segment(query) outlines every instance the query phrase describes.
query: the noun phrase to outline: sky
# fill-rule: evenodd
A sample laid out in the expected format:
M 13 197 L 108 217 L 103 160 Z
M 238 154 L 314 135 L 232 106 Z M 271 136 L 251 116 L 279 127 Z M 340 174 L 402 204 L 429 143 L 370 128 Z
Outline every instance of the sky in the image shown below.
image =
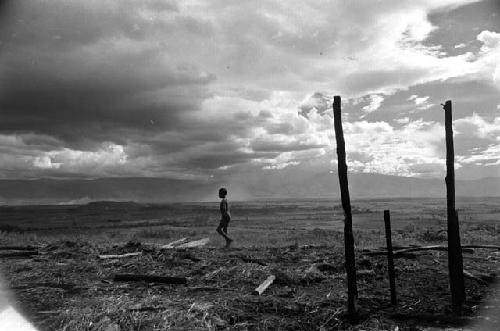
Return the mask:
M 349 171 L 411 177 L 442 178 L 445 173 L 444 114 L 441 104 L 452 99 L 453 107 L 457 179 L 474 179 L 500 175 L 500 1 L 452 0 L 256 1 L 84 0 L 0 1 L 0 179 L 131 177 L 157 177 L 198 180 L 243 177 L 294 169 L 297 176 L 304 172 L 334 172 L 337 168 L 331 103 L 334 95 L 342 96 L 343 121 Z

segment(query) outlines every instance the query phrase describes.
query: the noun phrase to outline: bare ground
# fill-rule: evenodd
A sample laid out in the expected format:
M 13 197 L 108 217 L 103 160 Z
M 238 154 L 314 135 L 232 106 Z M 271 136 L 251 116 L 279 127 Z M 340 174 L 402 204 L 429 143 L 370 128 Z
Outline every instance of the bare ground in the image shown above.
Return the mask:
M 397 307 L 390 307 L 385 256 L 366 257 L 358 250 L 357 259 L 360 322 L 352 325 L 345 316 L 346 290 L 342 246 L 289 246 L 277 248 L 260 247 L 223 249 L 214 247 L 160 250 L 157 246 L 136 242 L 120 244 L 104 244 L 81 241 L 55 241 L 40 248 L 39 254 L 30 258 L 1 258 L 0 265 L 6 278 L 6 290 L 14 292 L 21 310 L 41 330 L 250 330 L 421 330 L 431 327 L 472 327 L 481 323 L 492 326 L 499 322 L 499 316 L 490 314 L 499 305 L 500 293 L 493 285 L 466 278 L 467 301 L 462 318 L 454 317 L 450 312 L 446 252 L 421 252 L 413 259 L 401 258 L 396 260 L 398 299 Z M 476 249 L 473 254 L 464 254 L 465 269 L 476 274 L 495 276 L 498 272 L 500 254 L 496 251 Z M 173 285 L 139 282 L 115 282 L 112 277 L 117 273 L 144 274 L 187 277 L 187 285 Z M 272 273 L 277 279 L 262 296 L 253 294 L 253 290 Z M 119 259 L 99 260 L 97 254 L 121 254 L 142 251 L 142 255 Z M 486 296 L 494 297 L 493 302 L 486 303 Z

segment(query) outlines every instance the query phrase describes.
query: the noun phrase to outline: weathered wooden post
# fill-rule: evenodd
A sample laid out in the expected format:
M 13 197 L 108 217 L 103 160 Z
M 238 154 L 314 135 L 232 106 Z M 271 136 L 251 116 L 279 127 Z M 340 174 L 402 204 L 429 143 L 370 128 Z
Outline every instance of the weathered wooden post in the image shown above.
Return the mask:
M 387 247 L 388 265 L 388 270 L 390 286 L 391 304 L 395 306 L 397 303 L 396 291 L 394 266 L 393 253 L 391 233 L 390 212 L 389 210 L 384 210 L 384 221 L 385 225 L 386 243 Z
M 452 103 L 448 99 L 443 107 L 445 112 L 446 155 L 446 160 L 447 172 L 445 180 L 447 189 L 447 220 L 448 234 L 448 266 L 453 309 L 455 313 L 460 314 L 462 306 L 465 300 L 465 292 L 463 270 L 463 263 L 462 250 L 460 240 L 458 217 L 455 207 L 455 186 L 454 163 L 454 151 L 452 121 Z
M 345 257 L 345 264 L 347 276 L 348 294 L 348 300 L 347 305 L 349 318 L 354 322 L 358 320 L 357 305 L 357 294 L 356 273 L 355 262 L 354 239 L 352 229 L 352 216 L 349 192 L 348 187 L 348 183 L 344 136 L 341 118 L 341 96 L 335 96 L 333 104 L 334 122 L 337 149 L 338 163 L 338 172 L 341 195 L 342 206 L 345 214 L 344 225 Z

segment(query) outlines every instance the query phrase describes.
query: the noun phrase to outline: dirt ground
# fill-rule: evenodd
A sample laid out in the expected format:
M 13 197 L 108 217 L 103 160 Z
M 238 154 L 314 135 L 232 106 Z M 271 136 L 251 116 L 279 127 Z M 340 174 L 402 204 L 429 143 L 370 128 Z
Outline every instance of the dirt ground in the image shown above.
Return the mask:
M 482 282 L 466 279 L 467 302 L 461 318 L 454 317 L 450 312 L 446 252 L 429 251 L 416 253 L 413 257 L 396 259 L 398 306 L 390 306 L 386 256 L 367 257 L 357 250 L 358 283 L 360 322 L 352 325 L 345 316 L 346 291 L 343 250 L 341 246 L 291 246 L 275 248 L 236 248 L 226 249 L 210 247 L 175 249 L 161 249 L 157 246 L 134 241 L 122 244 L 96 244 L 83 241 L 55 241 L 38 249 L 39 254 L 28 258 L 2 258 L 0 262 L 7 284 L 5 289 L 13 292 L 18 300 L 20 310 L 41 330 L 278 330 L 422 330 L 431 328 L 474 328 L 480 323 L 492 327 L 500 325 L 499 315 L 490 314 L 500 303 L 500 291 L 487 279 Z M 500 255 L 498 251 L 478 249 L 464 255 L 465 269 L 477 274 L 493 276 L 498 273 Z M 120 282 L 112 280 L 117 273 L 187 277 L 187 284 L 180 285 L 140 282 Z M 277 276 L 274 282 L 261 296 L 253 294 L 253 290 L 270 275 Z M 99 259 L 98 254 L 121 254 L 141 251 L 141 255 L 117 259 Z M 487 297 L 493 297 L 493 302 L 487 302 Z
M 398 306 L 390 306 L 386 256 L 368 256 L 364 250 L 376 250 L 385 245 L 383 210 L 391 209 L 393 246 L 446 245 L 446 201 L 442 199 L 379 199 L 353 201 L 360 320 L 356 325 L 346 319 L 346 286 L 344 264 L 342 209 L 337 202 L 324 200 L 303 201 L 233 202 L 231 210 L 234 218 L 230 225 L 230 233 L 235 239 L 232 249 L 222 249 L 222 240 L 215 231 L 219 204 L 204 203 L 159 205 L 114 202 L 102 202 L 76 206 L 0 206 L 0 247 L 8 245 L 35 246 L 36 256 L 10 257 L 15 250 L 0 250 L 0 272 L 5 277 L 1 296 L 11 294 L 18 302 L 18 307 L 40 330 L 55 331 L 90 330 L 94 331 L 157 330 L 465 330 L 498 330 L 500 311 L 500 284 L 493 284 L 500 267 L 500 250 L 478 249 L 464 253 L 464 268 L 480 279 L 465 278 L 467 299 L 462 318 L 451 315 L 446 251 L 423 251 L 395 260 L 397 278 Z M 500 241 L 500 200 L 496 198 L 480 199 L 457 199 L 462 243 L 498 245 Z M 150 282 L 114 281 L 115 274 L 139 274 L 186 277 L 186 284 L 172 285 Z M 159 249 L 163 245 L 183 237 L 193 240 L 209 238 L 208 245 L 198 248 Z M 252 293 L 271 274 L 277 278 L 261 296 Z M 139 251 L 140 255 L 117 259 L 98 259 L 99 254 L 121 254 Z

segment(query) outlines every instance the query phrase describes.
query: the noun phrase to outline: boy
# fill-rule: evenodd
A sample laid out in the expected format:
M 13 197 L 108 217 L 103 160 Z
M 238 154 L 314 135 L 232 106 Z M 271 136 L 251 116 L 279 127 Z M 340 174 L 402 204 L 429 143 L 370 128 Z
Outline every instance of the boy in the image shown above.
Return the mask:
M 220 188 L 219 193 L 219 198 L 221 198 L 220 206 L 221 218 L 220 223 L 216 230 L 226 241 L 226 243 L 225 247 L 228 248 L 233 240 L 227 235 L 227 228 L 229 223 L 231 219 L 229 211 L 228 203 L 226 199 L 227 191 L 225 188 Z

